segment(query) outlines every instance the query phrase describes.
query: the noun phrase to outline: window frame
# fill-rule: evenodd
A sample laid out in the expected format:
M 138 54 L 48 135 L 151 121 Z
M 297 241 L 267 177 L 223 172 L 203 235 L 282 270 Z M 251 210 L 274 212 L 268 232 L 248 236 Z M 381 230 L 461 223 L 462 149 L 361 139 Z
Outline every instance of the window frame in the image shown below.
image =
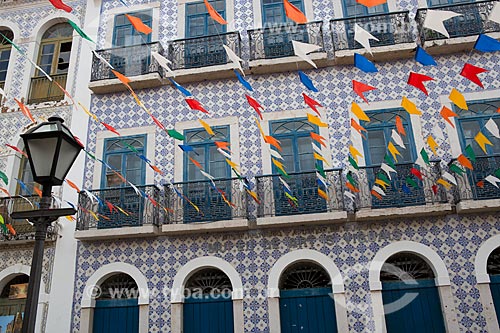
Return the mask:
M 124 13 L 118 13 L 113 16 L 112 37 L 111 43 L 113 48 L 128 47 L 138 45 L 142 45 L 151 43 L 152 38 L 152 34 L 145 35 L 141 33 L 136 33 L 137 35 L 142 37 L 142 41 L 140 44 L 124 45 L 116 45 L 116 40 L 117 26 L 116 22 L 119 16 L 124 16 L 128 22 L 128 20 L 125 16 L 127 14 L 133 15 L 136 14 L 140 14 L 148 12 L 150 17 L 150 21 L 144 22 L 143 23 L 154 29 L 153 26 L 154 17 L 153 8 L 138 10 L 130 12 Z M 121 25 L 117 27 L 129 27 L 132 32 L 136 31 L 135 30 L 130 22 L 127 24 Z M 143 40 L 145 36 L 146 40 Z
M 61 38 L 57 38 L 43 39 L 43 35 L 39 47 L 37 61 L 38 66 L 42 67 L 41 63 L 42 55 L 43 57 L 42 51 L 44 46 L 54 44 L 54 53 L 52 53 L 52 59 L 51 68 L 49 72 L 46 73 L 49 75 L 68 75 L 71 61 L 71 55 L 73 48 L 73 36 Z M 71 50 L 69 51 L 70 55 L 68 63 L 68 69 L 63 73 L 57 73 L 57 66 L 61 49 L 62 44 L 66 43 L 71 42 Z M 41 73 L 40 70 L 36 69 L 34 78 L 44 77 L 44 74 Z M 56 25 L 53 25 L 46 30 L 44 34 L 50 29 Z M 61 24 L 65 24 L 70 25 L 67 23 L 58 23 L 57 25 Z
M 275 3 L 265 4 L 263 0 L 259 2 L 261 2 L 262 24 L 264 27 L 268 25 L 290 24 L 291 23 L 293 24 L 294 22 L 286 16 L 285 10 L 284 7 L 284 2 L 282 1 L 276 1 Z M 283 19 L 281 22 L 273 22 L 269 23 L 266 19 L 266 8 L 271 8 L 274 7 L 279 7 L 281 10 L 282 15 Z M 304 0 L 291 0 L 290 3 L 297 7 L 297 8 L 305 14 L 305 5 Z M 300 2 L 299 6 L 296 5 Z
M 202 13 L 188 14 L 188 6 L 195 5 L 204 4 L 203 1 L 194 1 L 185 3 L 185 13 L 184 17 L 185 31 L 185 39 L 192 38 L 198 38 L 202 37 L 211 36 L 215 34 L 208 34 L 209 26 L 211 24 L 217 25 L 221 27 L 221 31 L 218 31 L 219 34 L 224 34 L 227 30 L 226 25 L 221 25 L 213 21 L 210 17 L 207 10 Z M 191 17 L 204 17 L 204 34 L 200 36 L 190 36 L 189 19 Z M 224 11 L 218 11 L 221 16 L 227 21 L 226 17 L 227 5 L 227 0 L 221 0 L 224 4 Z M 212 5 L 213 0 L 209 0 L 209 3 Z

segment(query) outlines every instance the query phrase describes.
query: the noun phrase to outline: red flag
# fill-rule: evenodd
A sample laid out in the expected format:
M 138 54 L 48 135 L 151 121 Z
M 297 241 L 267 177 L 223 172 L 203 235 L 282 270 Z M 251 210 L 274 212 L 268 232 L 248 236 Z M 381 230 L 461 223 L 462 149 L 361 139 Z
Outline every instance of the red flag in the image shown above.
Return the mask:
M 450 109 L 445 106 L 444 105 L 440 113 L 440 114 L 453 128 L 455 127 L 453 123 L 449 118 L 450 117 L 458 117 L 458 115 Z
M 353 86 L 353 91 L 357 94 L 368 104 L 369 104 L 368 100 L 365 97 L 363 93 L 369 91 L 374 90 L 378 89 L 377 88 L 370 86 L 358 81 L 354 80 L 352 80 Z
M 485 186 L 484 181 L 485 180 L 480 180 L 482 181 L 478 181 L 476 184 L 478 187 L 483 188 L 484 188 L 484 184 Z
M 402 121 L 400 117 L 398 116 L 396 116 L 395 121 L 397 130 L 400 135 L 406 135 L 404 127 L 402 123 Z
M 217 22 L 222 25 L 225 25 L 229 23 L 212 7 L 212 5 L 206 0 L 204 0 L 205 5 L 209 14 L 211 18 Z
M 250 106 L 254 108 L 254 109 L 257 113 L 259 116 L 262 121 L 263 119 L 263 117 L 261 112 L 260 109 L 264 109 L 255 99 L 250 96 L 246 94 L 245 95 L 247 100 Z
M 209 112 L 205 109 L 203 107 L 200 102 L 193 98 L 186 98 L 185 100 L 189 106 L 192 110 L 197 110 L 208 114 Z
M 428 81 L 434 80 L 432 77 L 425 75 L 412 72 L 411 71 L 407 83 L 415 87 L 423 92 L 427 95 L 428 95 L 428 93 L 425 86 L 424 86 L 423 82 Z
M 298 24 L 303 24 L 307 23 L 307 19 L 305 15 L 298 8 L 291 4 L 288 0 L 284 0 L 284 7 L 286 16 Z
M 316 107 L 322 107 L 322 105 L 304 93 L 301 95 L 303 95 L 305 103 L 314 111 L 319 115 L 317 116 L 321 116 L 320 112 L 318 111 Z
M 438 190 L 438 186 L 436 185 L 432 185 L 432 190 L 435 196 L 436 194 L 437 196 Z
M 121 136 L 119 132 L 113 127 L 103 122 L 100 123 L 108 130 L 118 135 L 119 136 Z
M 49 0 L 51 3 L 55 8 L 63 10 L 69 13 L 72 12 L 73 9 L 69 6 L 65 4 L 60 0 Z
M 422 173 L 417 169 L 416 168 L 412 168 L 410 171 L 414 176 L 421 180 L 423 179 Z
M 482 88 L 484 88 L 484 87 L 477 75 L 488 71 L 486 69 L 472 65 L 466 62 L 460 74 L 462 76 L 468 79 L 476 84 Z
M 28 157 L 26 153 L 19 148 L 15 146 L 7 144 L 4 144 L 8 147 L 16 151 L 17 152 L 21 153 L 23 156 Z
M 35 123 L 35 121 L 30 111 L 27 106 L 22 103 L 22 102 L 15 98 L 14 99 L 18 105 L 21 111 L 31 122 Z
M 124 14 L 131 23 L 135 30 L 137 30 L 137 31 L 147 35 L 151 33 L 152 33 L 152 29 L 148 26 L 144 24 L 140 18 L 128 14 Z
M 165 130 L 165 128 L 163 124 L 155 117 L 153 117 L 155 116 L 151 114 L 151 116 L 153 120 L 160 129 Z

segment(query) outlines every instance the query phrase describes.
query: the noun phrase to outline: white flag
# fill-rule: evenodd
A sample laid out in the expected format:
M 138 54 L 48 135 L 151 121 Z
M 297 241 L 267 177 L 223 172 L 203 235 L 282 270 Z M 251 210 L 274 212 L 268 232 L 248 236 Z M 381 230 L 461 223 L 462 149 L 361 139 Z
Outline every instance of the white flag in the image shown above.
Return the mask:
M 348 191 L 346 191 L 345 190 L 344 195 L 349 198 L 354 202 L 356 197 L 355 196 L 355 195 Z
M 375 186 L 371 189 L 374 190 L 378 193 L 383 196 L 386 196 L 386 193 L 380 188 L 381 187 Z
M 448 38 L 450 38 L 449 34 L 444 25 L 444 21 L 445 21 L 454 17 L 460 16 L 463 14 L 459 14 L 452 11 L 432 10 L 427 10 L 427 12 L 423 27 L 432 30 L 436 31 L 440 33 Z
M 391 180 L 391 172 L 397 173 L 396 170 L 391 167 L 387 164 L 386 163 L 382 163 L 381 165 L 381 169 L 385 172 L 390 180 Z
M 442 131 L 437 122 L 436 122 L 433 127 L 432 133 L 433 133 L 436 138 L 441 140 L 441 142 L 444 142 L 445 140 L 444 135 Z
M 159 52 L 152 52 L 151 54 L 156 61 L 157 61 L 159 65 L 170 73 L 175 77 L 175 75 L 173 71 L 173 70 L 168 66 L 172 64 L 172 62 L 158 53 Z
M 278 151 L 269 148 L 270 155 L 271 155 L 275 158 L 282 160 L 284 160 L 283 158 Z
M 393 129 L 392 128 L 392 132 L 391 137 L 397 145 L 404 149 L 406 149 L 406 148 L 402 139 L 400 135 Z
M 495 121 L 491 118 L 486 122 L 485 127 L 493 136 L 500 139 L 500 134 L 499 129 Z
M 227 54 L 229 59 L 232 61 L 235 66 L 236 69 L 237 67 L 244 76 L 245 74 L 241 66 L 241 62 L 243 61 L 232 49 L 225 45 L 223 45 L 223 47 Z
M 356 23 L 354 27 L 354 40 L 358 42 L 371 54 L 372 54 L 370 43 L 370 39 L 377 41 L 379 41 L 379 39 L 375 37 Z
M 442 175 L 442 177 L 449 181 L 451 183 L 455 185 L 456 187 L 457 183 L 456 178 L 454 176 L 447 172 L 443 172 Z
M 203 177 L 204 176 L 210 180 L 213 181 L 215 178 L 206 172 L 202 170 L 199 171 L 202 173 Z
M 285 182 L 287 181 L 284 181 L 280 176 L 279 179 L 285 188 L 290 192 L 291 192 L 290 186 Z
M 316 64 L 315 64 L 309 56 L 309 53 L 317 51 L 321 49 L 321 46 L 306 43 L 298 42 L 293 40 L 292 43 L 295 55 L 312 65 L 313 67 L 317 68 Z
M 218 152 L 227 158 L 231 160 L 232 156 L 231 158 L 231 155 L 224 151 L 224 150 L 220 148 L 216 149 L 218 150 Z
M 95 51 L 94 50 L 92 51 L 95 56 L 101 61 L 109 67 L 109 68 L 114 70 L 115 68 L 104 58 Z
M 489 182 L 496 187 L 499 188 L 498 184 L 496 184 L 500 182 L 500 179 L 492 175 L 490 175 L 486 177 L 485 180 Z

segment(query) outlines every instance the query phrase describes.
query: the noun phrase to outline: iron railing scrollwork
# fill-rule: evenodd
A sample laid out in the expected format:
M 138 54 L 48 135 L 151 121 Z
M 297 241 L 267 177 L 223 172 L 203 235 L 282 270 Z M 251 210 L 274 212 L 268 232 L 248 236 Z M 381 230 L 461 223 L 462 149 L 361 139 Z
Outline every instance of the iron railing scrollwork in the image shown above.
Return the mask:
M 454 191 L 454 196 L 455 204 L 463 200 L 473 200 L 496 199 L 500 199 L 500 189 L 484 179 L 489 175 L 500 178 L 500 155 L 492 155 L 494 156 L 475 157 L 476 160 L 471 162 L 473 170 L 467 169 L 460 165 L 456 160 L 452 160 L 450 163 L 463 170 L 462 174 L 454 173 L 453 174 L 457 180 L 457 185 Z
M 51 75 L 52 81 L 50 81 L 47 77 L 43 76 L 39 77 L 35 77 L 31 79 L 30 92 L 28 104 L 36 104 L 46 102 L 60 101 L 64 99 L 65 93 L 54 83 L 57 82 L 62 88 L 66 87 L 67 79 L 67 73 L 63 74 Z
M 8 197 L 0 198 L 0 212 L 5 224 L 11 224 L 16 233 L 14 234 L 6 228 L 0 228 L 0 241 L 25 240 L 34 240 L 35 236 L 35 228 L 25 220 L 15 220 L 10 217 L 11 212 L 18 212 L 35 210 L 39 208 L 40 198 L 39 196 L 32 196 L 24 197 L 17 196 L 13 197 Z M 55 240 L 57 235 L 57 224 L 49 226 L 47 233 L 47 240 Z
M 94 190 L 90 191 L 94 196 L 99 197 L 99 201 L 89 196 L 83 191 L 79 193 L 79 206 L 78 213 L 77 230 L 82 230 L 104 229 L 152 225 L 159 225 L 159 209 L 160 196 L 160 192 L 159 188 L 153 185 L 136 186 L 142 193 L 139 195 L 133 187 L 125 187 Z M 123 212 L 116 208 L 112 208 L 112 206 L 117 206 L 121 208 Z M 106 201 L 113 205 L 107 205 Z
M 436 195 L 432 187 L 440 177 L 441 173 L 440 161 L 432 161 L 429 166 L 423 168 L 412 163 L 402 164 L 395 165 L 396 173 L 392 173 L 390 179 L 390 184 L 384 189 L 385 195 L 380 199 L 372 195 L 371 191 L 375 183 L 377 175 L 381 172 L 386 175 L 384 171 L 378 166 L 361 167 L 357 175 L 357 180 L 360 192 L 359 191 L 356 206 L 356 210 L 367 208 L 377 209 L 381 208 L 402 207 L 431 204 L 447 202 L 447 196 L 445 191 L 440 187 L 435 188 L 437 191 Z M 423 176 L 421 180 L 412 173 L 412 168 L 417 169 Z M 406 180 L 409 176 L 417 186 L 414 186 Z
M 500 24 L 488 19 L 492 10 L 498 1 L 489 0 L 487 1 L 480 1 L 455 4 L 429 8 L 433 10 L 451 11 L 462 15 L 445 21 L 444 25 L 451 38 L 456 37 L 463 37 L 481 34 L 481 33 L 500 32 Z M 418 9 L 415 19 L 417 23 L 419 32 L 419 36 L 422 44 L 427 41 L 442 39 L 446 39 L 446 36 L 432 30 L 423 27 L 427 14 L 428 9 Z
M 216 35 L 179 39 L 170 42 L 168 48 L 169 59 L 172 63 L 173 69 L 184 69 L 204 67 L 216 65 L 222 65 L 231 62 L 227 55 L 226 51 L 224 50 L 223 45 L 228 46 L 236 55 L 241 56 L 241 38 L 239 32 L 229 32 Z
M 200 222 L 210 222 L 226 220 L 243 219 L 248 219 L 247 202 L 247 196 L 242 184 L 238 178 L 230 179 L 217 179 L 213 181 L 208 180 L 183 182 L 165 185 L 165 205 L 168 210 L 167 218 L 164 220 L 166 224 L 176 224 Z
M 319 213 L 344 210 L 342 172 L 340 169 L 326 170 L 326 179 L 329 185 L 326 191 L 328 197 L 328 201 L 318 195 L 318 179 L 315 171 L 310 172 L 290 173 L 288 178 L 284 180 L 290 187 L 293 196 L 298 200 L 294 202 L 285 195 L 285 190 L 284 185 L 280 180 L 280 175 L 256 176 L 256 182 L 257 194 L 261 203 L 258 207 L 257 212 L 257 217 L 277 216 Z
M 374 40 L 370 41 L 372 47 L 392 45 L 413 42 L 410 20 L 408 11 L 403 11 L 399 12 L 387 13 L 376 15 L 372 15 L 348 18 L 335 19 L 330 21 L 330 27 L 332 35 L 333 45 L 335 51 L 346 50 L 352 50 L 362 48 L 360 44 L 354 40 L 355 24 L 357 24 L 362 28 L 372 34 L 378 41 Z
M 100 50 L 96 51 L 98 55 L 112 65 L 116 71 L 128 77 L 148 74 L 153 73 L 159 73 L 161 77 L 164 77 L 163 69 L 152 55 L 153 51 L 165 56 L 163 48 L 160 42 L 153 42 L 151 43 Z M 108 65 L 95 55 L 93 55 L 93 61 L 91 77 L 91 81 L 111 79 L 117 78 L 112 72 Z
M 250 60 L 269 59 L 292 56 L 294 55 L 292 43 L 293 40 L 300 42 L 313 44 L 324 47 L 323 34 L 323 22 L 319 21 L 303 24 L 294 24 L 286 23 L 279 25 L 275 25 L 258 29 L 247 30 L 249 38 L 250 54 Z

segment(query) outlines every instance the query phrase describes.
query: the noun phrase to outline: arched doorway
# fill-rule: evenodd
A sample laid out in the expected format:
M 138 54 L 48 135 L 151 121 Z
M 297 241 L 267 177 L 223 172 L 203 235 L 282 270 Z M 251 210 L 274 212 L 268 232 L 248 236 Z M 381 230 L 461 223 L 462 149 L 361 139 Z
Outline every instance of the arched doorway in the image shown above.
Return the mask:
M 93 333 L 135 333 L 139 332 L 139 309 L 138 300 L 139 292 L 138 287 L 134 279 L 127 274 L 123 273 L 118 273 L 107 278 L 100 286 L 100 294 L 96 299 L 94 311 L 93 326 Z
M 3 288 L 0 294 L 0 332 L 20 332 L 22 325 L 22 315 L 23 315 L 25 306 L 27 289 L 29 280 L 29 275 L 21 274 L 12 278 Z
M 490 278 L 490 288 L 498 322 L 500 323 L 500 247 L 492 252 L 488 258 L 487 265 L 487 272 Z
M 218 269 L 214 268 L 204 268 L 194 273 L 188 280 L 185 286 L 185 295 L 183 307 L 183 333 L 229 333 L 234 331 L 234 320 L 232 296 L 233 287 L 229 278 L 225 273 Z
M 444 333 L 445 329 L 439 293 L 435 283 L 435 276 L 433 271 L 429 264 L 419 256 L 411 253 L 397 253 L 388 258 L 382 267 L 380 274 L 380 279 L 382 283 L 382 293 L 387 333 L 397 332 L 414 333 L 424 332 L 429 333 Z
M 337 332 L 337 327 L 334 303 L 331 284 L 331 280 L 327 272 L 319 265 L 309 262 L 300 262 L 291 265 L 284 271 L 280 279 L 279 287 L 280 291 L 280 300 L 279 298 L 280 309 L 281 333 L 298 332 L 308 332 L 312 333 L 331 332 Z

